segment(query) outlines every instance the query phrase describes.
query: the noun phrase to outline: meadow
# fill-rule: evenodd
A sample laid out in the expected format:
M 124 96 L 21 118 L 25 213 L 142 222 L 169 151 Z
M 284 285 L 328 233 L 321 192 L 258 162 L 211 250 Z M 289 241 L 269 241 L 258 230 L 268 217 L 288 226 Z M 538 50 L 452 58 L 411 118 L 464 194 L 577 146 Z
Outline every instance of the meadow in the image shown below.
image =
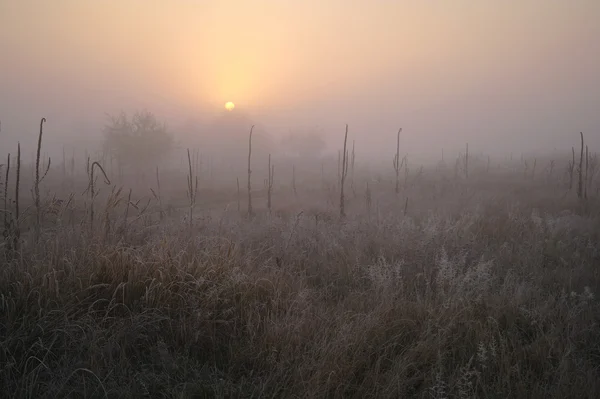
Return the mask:
M 296 168 L 293 184 L 279 172 L 252 175 L 252 209 L 249 213 L 247 182 L 243 169 L 237 184 L 211 185 L 190 157 L 188 168 L 149 172 L 145 188 L 134 177 L 118 179 L 101 163 L 48 162 L 42 155 L 35 164 L 8 162 L 3 166 L 4 234 L 0 256 L 0 396 L 16 398 L 342 398 L 600 398 L 600 305 L 596 297 L 600 287 L 600 178 L 594 157 L 567 152 L 558 156 L 490 159 L 483 155 L 446 155 L 451 161 L 409 168 L 399 154 L 387 154 L 389 168 L 375 171 L 344 161 L 324 177 Z

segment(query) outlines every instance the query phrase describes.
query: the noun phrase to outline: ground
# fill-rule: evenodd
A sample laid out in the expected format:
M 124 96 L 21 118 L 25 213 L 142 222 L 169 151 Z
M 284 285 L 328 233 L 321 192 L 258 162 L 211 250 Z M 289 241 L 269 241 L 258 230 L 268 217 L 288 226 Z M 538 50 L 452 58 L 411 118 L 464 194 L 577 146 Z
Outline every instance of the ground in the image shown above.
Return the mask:
M 89 202 L 78 190 L 76 208 L 65 200 L 52 214 L 44 215 L 45 225 L 37 240 L 24 221 L 18 249 L 4 243 L 0 276 L 0 396 L 19 398 L 43 397 L 106 398 L 166 397 L 181 398 L 221 397 L 492 398 L 600 398 L 600 308 L 596 296 L 600 287 L 600 206 L 596 196 L 581 201 L 561 178 L 540 173 L 534 180 L 513 169 L 472 172 L 468 179 L 433 167 L 402 181 L 400 193 L 395 195 L 393 178 L 369 182 L 370 206 L 366 198 L 366 177 L 346 186 L 347 217 L 338 215 L 339 189 L 335 183 L 299 186 L 297 196 L 276 181 L 272 212 L 266 211 L 264 191 L 254 192 L 255 215 L 247 216 L 244 187 L 238 212 L 235 187 L 211 202 L 208 191 L 201 191 L 190 228 L 184 187 L 159 206 L 157 199 L 144 211 L 145 201 L 128 203 L 126 190 L 106 189 L 96 201 L 95 230 L 90 231 Z

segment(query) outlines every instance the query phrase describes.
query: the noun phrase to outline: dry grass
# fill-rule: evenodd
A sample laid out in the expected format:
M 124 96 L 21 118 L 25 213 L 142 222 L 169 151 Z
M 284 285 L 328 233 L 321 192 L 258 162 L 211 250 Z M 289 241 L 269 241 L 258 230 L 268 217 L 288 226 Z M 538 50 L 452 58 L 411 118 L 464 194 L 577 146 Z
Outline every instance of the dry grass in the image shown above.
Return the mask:
M 404 217 L 405 198 L 394 195 L 394 184 L 372 185 L 372 210 L 366 213 L 363 198 L 348 199 L 346 219 L 318 217 L 337 211 L 323 209 L 309 213 L 308 201 L 289 199 L 289 209 L 275 208 L 272 215 L 257 209 L 252 220 L 236 211 L 207 212 L 191 227 L 172 218 L 162 223 L 127 223 L 124 232 L 110 236 L 82 234 L 88 227 L 76 223 L 43 230 L 39 242 L 25 236 L 18 255 L 1 259 L 0 279 L 0 395 L 18 398 L 44 397 L 105 398 L 167 397 L 180 398 L 222 397 L 491 398 L 600 398 L 600 305 L 594 296 L 600 287 L 600 222 L 597 203 L 590 200 L 584 210 L 571 192 L 567 197 L 547 183 L 523 183 L 520 171 L 504 179 L 470 175 L 469 183 L 428 182 L 424 177 L 404 192 L 412 204 Z M 317 207 L 326 201 L 310 193 Z

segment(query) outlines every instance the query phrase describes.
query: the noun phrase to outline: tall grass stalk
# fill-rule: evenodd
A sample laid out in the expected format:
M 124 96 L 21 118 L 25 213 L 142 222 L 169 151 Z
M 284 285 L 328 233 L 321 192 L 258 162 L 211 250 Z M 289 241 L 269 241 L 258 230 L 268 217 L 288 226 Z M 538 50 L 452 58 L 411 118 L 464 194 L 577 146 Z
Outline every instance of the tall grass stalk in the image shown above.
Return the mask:
M 95 198 L 97 194 L 95 190 L 95 180 L 94 175 L 95 167 L 99 169 L 102 173 L 105 180 L 104 180 L 106 185 L 110 185 L 111 183 L 107 175 L 102 167 L 99 162 L 96 161 L 91 164 L 90 169 L 89 183 L 90 197 L 90 233 L 93 234 L 94 232 L 94 204 Z
M 4 185 L 4 221 L 5 237 L 9 231 L 9 217 L 8 200 L 9 178 L 10 168 L 11 156 L 9 152 L 7 159 L 7 164 Z
M 581 145 L 580 158 L 578 170 L 578 186 L 577 195 L 579 199 L 583 198 L 583 190 L 584 192 L 583 183 L 583 172 L 584 150 L 584 141 L 583 134 L 584 133 L 580 132 L 581 141 Z
M 395 183 L 395 193 L 399 195 L 399 174 L 402 167 L 399 156 L 400 156 L 399 147 L 400 139 L 400 135 L 402 131 L 402 128 L 400 128 L 397 133 L 397 140 L 396 153 L 393 159 L 393 165 L 395 173 L 396 180 Z
M 247 172 L 248 176 L 247 184 L 248 198 L 248 216 L 251 217 L 253 213 L 252 204 L 252 199 L 251 176 L 251 172 L 252 174 L 251 166 L 252 144 L 252 137 L 254 126 L 252 124 L 249 135 L 248 158 Z
M 274 178 L 274 172 L 275 166 L 271 164 L 271 154 L 269 154 L 268 157 L 268 170 L 267 191 L 267 208 L 270 214 L 271 211 L 272 203 L 272 194 Z
M 41 226 L 41 216 L 40 195 L 39 191 L 40 177 L 40 162 L 42 141 L 43 131 L 43 125 L 46 121 L 46 118 L 41 118 L 40 125 L 37 148 L 35 168 L 34 195 L 36 212 L 35 236 L 36 240 L 39 238 Z
M 187 193 L 189 201 L 189 226 L 191 231 L 193 227 L 193 213 L 197 198 L 198 188 L 198 178 L 197 174 L 194 179 L 193 171 L 192 162 L 189 149 L 187 151 L 188 157 L 188 161 L 189 173 L 187 179 Z
M 340 217 L 343 218 L 346 216 L 345 207 L 345 200 L 344 185 L 345 181 L 348 171 L 348 158 L 347 143 L 348 129 L 348 125 L 346 124 L 343 149 L 343 154 L 341 170 L 340 185 Z

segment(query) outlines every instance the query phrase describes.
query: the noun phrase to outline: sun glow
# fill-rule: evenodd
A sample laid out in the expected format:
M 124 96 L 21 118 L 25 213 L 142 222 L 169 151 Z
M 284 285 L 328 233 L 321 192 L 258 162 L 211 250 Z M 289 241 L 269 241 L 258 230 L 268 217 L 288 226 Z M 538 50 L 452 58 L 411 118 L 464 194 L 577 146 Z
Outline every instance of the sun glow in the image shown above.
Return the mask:
M 235 107 L 235 104 L 232 102 L 227 102 L 225 105 L 225 109 L 228 111 L 232 111 Z

